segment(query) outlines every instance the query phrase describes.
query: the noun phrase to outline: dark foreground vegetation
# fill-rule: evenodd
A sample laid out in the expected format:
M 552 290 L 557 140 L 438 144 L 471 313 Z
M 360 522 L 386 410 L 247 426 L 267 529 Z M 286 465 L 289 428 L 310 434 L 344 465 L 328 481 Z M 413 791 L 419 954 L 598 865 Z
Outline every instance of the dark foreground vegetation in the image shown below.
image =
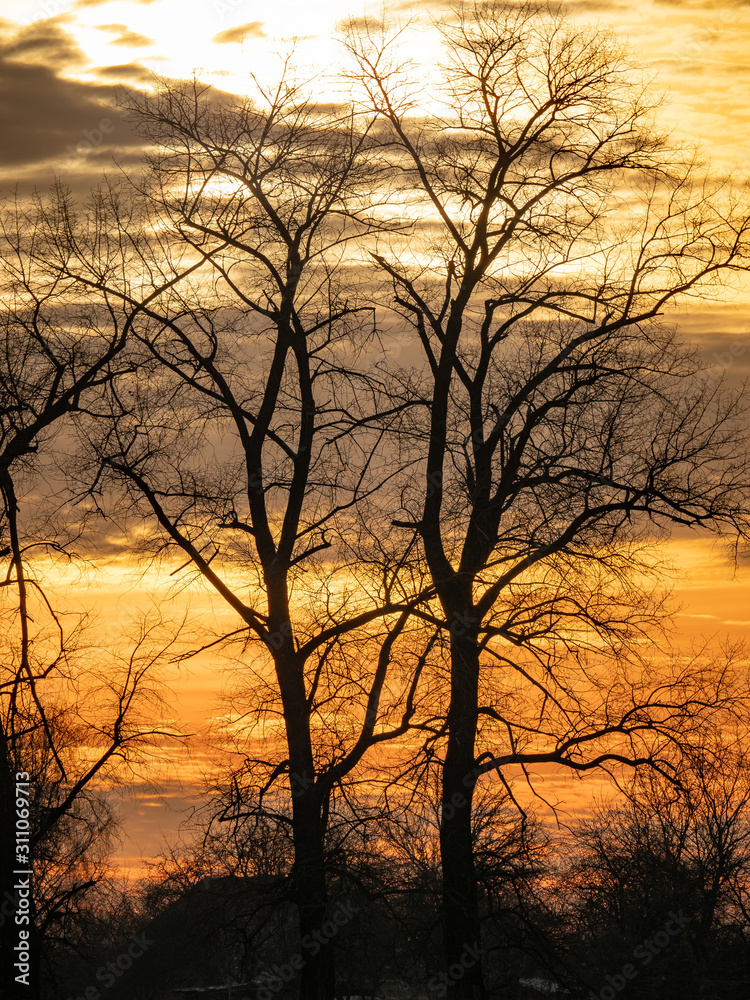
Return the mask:
M 649 776 L 631 783 L 626 794 L 567 831 L 548 828 L 520 816 L 501 796 L 487 794 L 476 810 L 474 832 L 481 926 L 480 950 L 468 948 L 452 971 L 458 979 L 481 954 L 489 997 L 536 998 L 555 991 L 571 996 L 740 1000 L 750 987 L 750 789 L 742 760 L 733 760 L 721 771 L 697 763 L 680 792 L 669 782 Z M 299 938 L 290 876 L 288 827 L 254 819 L 208 831 L 188 849 L 165 858 L 126 911 L 102 904 L 99 922 L 77 937 L 76 951 L 51 949 L 47 996 L 83 996 L 93 983 L 112 1000 L 150 1000 L 194 996 L 269 998 L 295 995 L 301 965 L 327 938 L 334 947 L 337 997 L 447 997 L 450 979 L 441 962 L 441 879 L 434 809 L 413 807 L 353 824 L 351 815 L 336 816 L 337 839 L 329 844 L 327 867 L 330 901 L 327 921 L 307 940 Z

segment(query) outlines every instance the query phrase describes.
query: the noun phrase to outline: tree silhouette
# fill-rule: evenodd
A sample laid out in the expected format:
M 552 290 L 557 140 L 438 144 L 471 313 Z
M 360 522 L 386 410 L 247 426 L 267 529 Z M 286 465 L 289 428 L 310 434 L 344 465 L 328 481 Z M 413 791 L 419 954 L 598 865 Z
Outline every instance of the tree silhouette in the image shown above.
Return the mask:
M 693 295 L 748 263 L 748 215 L 729 190 L 704 182 L 686 154 L 672 149 L 653 123 L 654 101 L 635 79 L 620 49 L 605 36 L 573 26 L 553 12 L 489 2 L 456 6 L 454 17 L 439 25 L 446 58 L 428 102 L 397 47 L 403 29 L 359 20 L 346 33 L 360 106 L 380 116 L 383 159 L 401 180 L 402 194 L 431 225 L 422 242 L 384 241 L 373 259 L 392 282 L 391 306 L 422 351 L 421 420 L 413 418 L 421 471 L 393 523 L 420 543 L 450 639 L 451 673 L 443 769 L 441 837 L 446 964 L 456 968 L 466 947 L 480 940 L 477 886 L 471 839 L 472 798 L 478 777 L 490 768 L 547 761 L 580 770 L 617 760 L 634 763 L 658 759 L 659 736 L 671 743 L 675 718 L 698 713 L 706 699 L 675 675 L 671 689 L 642 683 L 648 668 L 626 665 L 641 633 L 655 627 L 660 611 L 637 581 L 649 563 L 639 546 L 676 523 L 747 536 L 748 461 L 742 441 L 741 406 L 700 374 L 700 365 L 658 318 L 673 301 Z M 485 995 L 479 963 L 452 985 L 452 995 L 468 999 Z
M 2 584 L 2 669 L 0 673 L 0 848 L 5 904 L 19 905 L 13 871 L 34 868 L 29 983 L 17 981 L 13 961 L 3 961 L 0 984 L 4 997 L 39 997 L 42 948 L 47 940 L 70 941 L 81 899 L 103 878 L 102 852 L 112 828 L 112 812 L 96 783 L 103 777 L 115 778 L 120 763 L 135 763 L 145 746 L 168 735 L 146 715 L 158 715 L 159 699 L 152 668 L 160 657 L 147 630 L 132 647 L 124 665 L 108 651 L 102 668 L 91 662 L 85 616 L 60 611 L 40 569 L 47 554 L 72 559 L 77 527 L 54 514 L 55 497 L 64 506 L 63 441 L 71 438 L 74 418 L 97 409 L 103 387 L 114 375 L 125 345 L 131 316 L 127 310 L 105 314 L 81 303 L 75 282 L 44 266 L 46 227 L 52 222 L 18 202 L 6 207 L 0 217 L 0 280 L 2 284 L 0 371 L 0 537 L 5 568 Z M 28 804 L 28 855 L 18 856 L 16 848 L 17 780 L 25 782 Z M 14 911 L 4 911 L 0 933 L 5 959 L 19 942 Z
M 656 545 L 675 525 L 747 540 L 750 479 L 742 402 L 701 366 L 662 318 L 672 304 L 706 294 L 748 263 L 748 212 L 732 183 L 709 183 L 689 154 L 672 146 L 654 124 L 655 103 L 614 41 L 535 7 L 487 3 L 461 4 L 439 28 L 446 58 L 435 87 L 424 87 L 397 53 L 401 30 L 361 20 L 348 26 L 356 102 L 322 106 L 286 63 L 278 85 L 244 100 L 189 82 L 162 81 L 152 92 L 126 95 L 122 101 L 148 152 L 142 178 L 107 181 L 80 207 L 62 186 L 9 217 L 3 428 L 8 443 L 0 457 L 17 657 L 7 678 L 3 778 L 8 786 L 24 738 L 41 748 L 39 774 L 63 837 L 71 806 L 112 760 L 154 736 L 129 715 L 148 674 L 138 648 L 113 687 L 96 763 L 70 782 L 60 743 L 67 726 L 43 701 L 38 682 L 64 664 L 70 644 L 62 637 L 51 660 L 33 634 L 28 594 L 57 622 L 28 569 L 16 483 L 58 426 L 77 436 L 75 475 L 84 532 L 101 516 L 132 530 L 131 550 L 180 561 L 174 573 L 206 583 L 230 611 L 191 653 L 222 649 L 234 655 L 240 679 L 219 738 L 244 760 L 223 785 L 200 864 L 231 867 L 219 894 L 234 925 L 215 967 L 252 968 L 265 899 L 249 916 L 235 884 L 259 839 L 297 908 L 295 927 L 279 917 L 273 947 L 297 949 L 300 997 L 332 1000 L 336 987 L 333 937 L 307 947 L 331 916 L 331 899 L 356 873 L 361 889 L 369 878 L 365 845 L 357 874 L 346 846 L 376 827 L 373 769 L 403 810 L 433 791 L 426 778 L 438 772 L 443 986 L 454 999 L 475 1000 L 512 977 L 487 951 L 510 947 L 503 913 L 510 891 L 527 894 L 538 872 L 523 825 L 507 824 L 476 790 L 489 771 L 512 797 L 512 767 L 533 785 L 532 766 L 552 764 L 573 772 L 648 767 L 676 787 L 713 728 L 744 715 L 745 695 L 727 663 L 671 651 Z M 427 826 L 405 822 L 378 842 L 397 853 Z M 428 922 L 435 909 L 409 900 L 405 918 Z M 417 856 L 403 870 L 435 883 Z M 368 963 L 379 975 L 378 943 L 368 940 Z M 418 222 L 391 220 L 396 203 Z M 395 965 L 413 953 L 397 942 Z M 287 871 L 280 843 L 295 854 Z
M 112 186 L 98 196 L 97 234 L 122 248 L 123 264 L 113 274 L 102 274 L 96 252 L 82 251 L 64 225 L 48 233 L 59 271 L 138 310 L 129 358 L 139 374 L 139 389 L 128 377 L 111 383 L 111 427 L 91 445 L 97 459 L 96 496 L 122 495 L 127 517 L 141 516 L 151 524 L 155 550 L 178 549 L 239 618 L 235 627 L 206 641 L 203 648 L 234 641 L 245 664 L 246 697 L 228 734 L 245 754 L 245 767 L 233 777 L 219 818 L 227 823 L 266 812 L 290 824 L 294 849 L 292 878 L 299 915 L 301 996 L 331 998 L 335 987 L 331 943 L 304 950 L 327 918 L 325 834 L 334 791 L 359 764 L 367 749 L 407 732 L 420 707 L 420 678 L 432 629 L 410 615 L 423 596 L 409 568 L 409 556 L 382 534 L 381 497 L 403 465 L 400 456 L 384 450 L 387 428 L 409 405 L 384 395 L 381 375 L 371 367 L 372 307 L 360 305 L 348 261 L 352 244 L 384 229 L 365 215 L 379 172 L 370 162 L 368 129 L 359 129 L 351 112 L 315 106 L 287 67 L 277 88 L 243 102 L 193 83 L 165 86 L 153 95 L 124 98 L 139 133 L 155 148 L 141 192 L 130 194 L 151 221 L 136 234 L 124 192 Z M 132 276 L 133 246 L 143 257 L 134 272 L 148 271 L 147 295 Z M 155 294 L 156 278 L 162 272 L 186 277 Z M 186 279 L 196 260 L 202 267 L 192 283 Z M 159 246 L 150 246 L 149 232 L 158 231 Z M 291 818 L 280 805 L 291 795 Z
M 653 773 L 640 773 L 628 784 L 624 799 L 599 806 L 593 817 L 575 829 L 572 860 L 562 890 L 574 904 L 569 910 L 570 938 L 586 985 L 596 990 L 606 973 L 635 958 L 639 974 L 639 994 L 698 997 L 724 983 L 745 978 L 750 829 L 746 816 L 748 799 L 747 760 L 741 744 L 726 738 L 733 731 L 731 726 L 708 742 L 701 753 L 683 762 L 677 785 Z M 666 947 L 664 930 L 677 913 L 681 919 L 665 935 L 672 938 Z

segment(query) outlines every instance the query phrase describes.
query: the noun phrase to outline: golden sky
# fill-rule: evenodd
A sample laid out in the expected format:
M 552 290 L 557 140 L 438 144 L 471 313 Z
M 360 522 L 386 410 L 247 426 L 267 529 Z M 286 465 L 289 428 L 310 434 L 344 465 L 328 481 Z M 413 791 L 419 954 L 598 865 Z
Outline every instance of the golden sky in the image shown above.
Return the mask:
M 254 0 L 4 0 L 0 9 L 0 188 L 5 194 L 17 182 L 24 191 L 47 188 L 57 173 L 82 193 L 117 161 L 135 167 L 140 155 L 137 141 L 113 104 L 116 85 L 148 86 L 154 73 L 170 79 L 196 75 L 227 91 L 250 93 L 252 74 L 269 80 L 293 37 L 297 39 L 297 62 L 326 99 L 335 93 L 333 76 L 344 55 L 332 38 L 336 24 L 347 16 L 363 14 L 364 5 L 341 0 L 275 0 L 271 3 Z M 654 88 L 668 93 L 661 119 L 687 141 L 700 143 L 716 172 L 737 171 L 740 178 L 750 160 L 750 45 L 750 2 L 714 3 L 709 0 L 664 0 L 636 4 L 622 0 L 579 0 L 568 5 L 573 16 L 615 30 L 628 45 L 636 61 L 654 76 Z M 710 540 L 684 535 L 672 541 L 666 549 L 675 571 L 675 596 L 682 606 L 676 620 L 684 636 L 747 636 L 750 631 L 750 572 L 746 561 L 735 568 Z M 136 784 L 126 805 L 127 835 L 122 852 L 125 862 L 156 850 L 162 829 L 175 830 L 180 809 L 194 795 L 196 779 L 205 762 L 199 749 L 190 757 L 183 753 L 178 769 L 164 775 L 160 791 Z M 685 310 L 674 317 L 684 334 L 700 346 L 707 361 L 736 380 L 750 373 L 750 293 L 746 287 L 726 301 Z M 120 555 L 108 555 L 95 579 L 82 575 L 64 581 L 66 597 L 75 606 L 98 611 L 106 633 L 116 634 L 131 613 L 163 592 L 165 580 L 134 571 Z M 223 682 L 215 660 L 205 657 L 188 669 L 173 670 L 170 679 L 175 692 L 173 718 L 195 733 L 220 712 L 218 701 Z M 409 44 L 415 60 L 427 75 L 434 48 L 428 20 L 448 9 L 443 0 L 409 3 L 389 0 L 385 9 L 398 16 L 415 15 Z M 205 614 L 230 614 L 199 587 L 180 598 Z M 368 12 L 379 15 L 383 3 L 368 3 Z
M 298 39 L 298 63 L 317 76 L 321 92 L 332 85 L 325 80 L 341 61 L 342 52 L 331 37 L 337 23 L 349 15 L 381 13 L 382 3 L 353 4 L 346 0 L 276 0 L 271 4 L 250 0 L 3 0 L 0 16 L 4 139 L 0 167 L 43 184 L 69 161 L 68 146 L 83 150 L 75 172 L 97 172 L 110 162 L 113 149 L 132 150 L 133 138 L 115 115 L 113 128 L 93 150 L 85 151 L 86 134 L 94 136 L 111 100 L 113 84 L 143 85 L 153 72 L 166 77 L 185 77 L 197 72 L 203 79 L 233 92 L 247 91 L 249 74 L 273 75 L 278 53 L 286 51 L 292 38 Z M 635 4 L 613 0 L 579 0 L 568 5 L 572 15 L 601 27 L 612 26 L 629 46 L 637 61 L 656 73 L 655 87 L 671 95 L 665 115 L 688 140 L 700 141 L 718 167 L 737 168 L 750 161 L 748 35 L 750 28 L 750 6 L 742 0 L 724 4 L 703 0 L 666 0 Z M 385 8 L 398 16 L 415 15 L 417 25 L 411 37 L 412 57 L 428 66 L 434 53 L 428 19 L 448 8 L 442 0 L 389 0 Z

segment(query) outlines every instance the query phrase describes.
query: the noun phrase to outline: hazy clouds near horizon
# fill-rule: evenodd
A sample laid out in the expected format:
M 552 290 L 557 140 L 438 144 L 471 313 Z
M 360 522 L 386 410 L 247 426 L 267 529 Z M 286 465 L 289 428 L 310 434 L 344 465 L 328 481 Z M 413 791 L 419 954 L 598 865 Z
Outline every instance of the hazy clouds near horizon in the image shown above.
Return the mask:
M 229 91 L 245 66 L 248 73 L 289 37 L 302 35 L 299 54 L 306 67 L 330 59 L 330 35 L 340 20 L 365 8 L 343 0 L 328 0 L 316 6 L 317 19 L 311 22 L 309 4 L 281 0 L 271 11 L 257 0 L 190 0 L 180 5 L 179 31 L 174 0 L 7 0 L 0 23 L 0 120 L 4 134 L 0 149 L 0 188 L 46 189 L 59 172 L 74 188 L 83 190 L 113 165 L 113 154 L 127 166 L 137 162 L 139 142 L 113 105 L 116 85 L 139 86 L 155 72 L 170 77 L 197 74 L 216 82 L 224 77 Z M 636 6 L 615 0 L 578 0 L 567 5 L 571 14 L 604 28 L 611 25 L 629 47 L 636 62 L 657 73 L 655 89 L 668 91 L 669 103 L 664 118 L 690 141 L 699 141 L 719 169 L 742 168 L 750 159 L 748 131 L 750 72 L 746 57 L 750 18 L 750 3 L 743 0 L 714 5 L 708 0 L 663 0 Z M 444 0 L 390 1 L 390 8 L 396 15 L 438 16 L 450 7 Z

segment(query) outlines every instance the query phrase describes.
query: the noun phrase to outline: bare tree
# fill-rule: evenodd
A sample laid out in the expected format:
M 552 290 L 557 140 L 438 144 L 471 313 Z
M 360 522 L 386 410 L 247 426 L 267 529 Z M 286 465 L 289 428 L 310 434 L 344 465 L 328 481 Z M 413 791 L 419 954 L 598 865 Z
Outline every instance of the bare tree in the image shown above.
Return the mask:
M 84 246 L 63 225 L 48 232 L 56 267 L 92 289 L 139 306 L 130 355 L 140 378 L 113 383 L 110 398 L 114 423 L 95 445 L 101 470 L 94 493 L 104 509 L 113 484 L 125 492 L 126 516 L 146 518 L 156 550 L 178 550 L 237 616 L 237 622 L 203 646 L 234 642 L 244 669 L 246 689 L 226 733 L 244 752 L 247 765 L 230 786 L 235 792 L 220 818 L 227 822 L 267 811 L 290 823 L 294 848 L 292 877 L 299 914 L 302 997 L 333 997 L 334 973 L 330 941 L 307 951 L 305 943 L 327 921 L 325 835 L 333 795 L 368 749 L 405 732 L 418 712 L 425 643 L 420 634 L 435 631 L 409 615 L 420 599 L 420 584 L 406 570 L 410 553 L 394 552 L 383 525 L 384 490 L 402 467 L 401 456 L 384 450 L 386 430 L 411 403 L 390 400 L 371 358 L 378 350 L 371 310 L 357 303 L 358 268 L 354 246 L 384 227 L 366 216 L 379 175 L 369 161 L 370 137 L 348 110 L 314 105 L 287 68 L 277 88 L 244 102 L 194 84 L 165 86 L 152 96 L 135 95 L 124 99 L 136 127 L 154 150 L 142 190 L 152 221 L 153 245 L 132 235 L 131 219 L 112 186 L 99 195 L 97 238 Z M 150 274 L 159 253 L 169 254 L 168 274 L 198 263 L 200 273 L 148 301 L 129 281 L 128 265 L 104 277 L 97 259 L 99 237 L 129 250 L 134 237 Z M 291 794 L 290 819 L 278 802 Z M 394 657 L 402 669 L 396 674 L 388 669 Z M 286 778 L 286 794 L 276 788 Z
M 731 955 L 746 953 L 748 877 L 750 873 L 750 829 L 746 816 L 749 797 L 747 761 L 743 745 L 746 737 L 729 726 L 722 732 L 715 732 L 701 752 L 683 760 L 677 785 L 652 772 L 639 774 L 628 785 L 623 798 L 600 805 L 594 816 L 574 829 L 571 859 L 561 889 L 573 906 L 563 907 L 569 938 L 587 986 L 596 990 L 605 973 L 634 958 L 643 992 L 648 981 L 666 995 L 700 996 L 720 983 L 744 976 L 744 960 L 733 966 Z
M 447 54 L 436 104 L 423 105 L 385 30 L 361 24 L 348 35 L 368 113 L 315 104 L 287 70 L 278 87 L 244 102 L 189 83 L 126 99 L 136 125 L 154 150 L 142 190 L 143 220 L 114 182 L 92 196 L 86 231 L 65 191 L 39 209 L 50 273 L 127 316 L 130 369 L 101 387 L 110 425 L 86 424 L 97 479 L 87 496 L 102 510 L 112 509 L 116 492 L 124 518 L 148 523 L 145 546 L 167 553 L 176 549 L 238 617 L 202 647 L 235 642 L 249 683 L 226 729 L 247 757 L 221 818 L 229 823 L 269 813 L 292 828 L 303 998 L 329 998 L 335 989 L 331 942 L 307 955 L 304 943 L 327 919 L 326 831 L 335 800 L 369 749 L 420 726 L 441 763 L 441 841 L 444 949 L 451 993 L 468 999 L 483 995 L 480 912 L 472 818 L 476 782 L 489 770 L 551 762 L 576 770 L 649 764 L 670 774 L 675 750 L 701 744 L 707 723 L 738 694 L 711 662 L 673 660 L 669 667 L 642 652 L 666 621 L 651 553 L 655 539 L 675 523 L 747 537 L 748 473 L 740 403 L 710 379 L 658 318 L 676 298 L 694 295 L 747 263 L 748 219 L 729 185 L 712 187 L 654 128 L 653 103 L 612 41 L 567 26 L 558 15 L 488 2 L 462 6 L 442 31 Z M 389 304 L 421 358 L 419 364 L 384 362 L 371 316 L 356 292 L 367 259 L 391 285 Z M 382 219 L 393 178 L 429 232 L 423 243 Z M 444 642 L 451 653 L 446 683 L 438 654 Z
M 117 369 L 132 316 L 125 310 L 100 311 L 84 303 L 79 286 L 44 266 L 44 229 L 51 223 L 17 202 L 4 210 L 0 219 L 2 306 L 0 317 L 0 466 L 2 557 L 7 563 L 0 585 L 2 632 L 2 669 L 0 673 L 0 777 L 3 885 L 2 951 L 8 957 L 18 942 L 18 926 L 6 905 L 20 906 L 13 871 L 36 869 L 26 929 L 31 935 L 29 978 L 19 980 L 12 961 L 4 961 L 2 986 L 6 997 L 39 997 L 40 948 L 45 940 L 65 938 L 83 896 L 101 880 L 103 853 L 113 816 L 96 783 L 105 776 L 112 780 L 120 766 L 135 761 L 145 746 L 167 735 L 140 713 L 158 714 L 157 688 L 151 679 L 158 653 L 147 652 L 148 636 L 134 645 L 124 666 L 107 654 L 103 670 L 91 663 L 92 650 L 86 648 L 86 617 L 60 611 L 40 569 L 47 557 L 64 562 L 73 557 L 72 543 L 80 529 L 69 516 L 57 517 L 65 488 L 60 458 L 74 433 L 74 421 L 84 413 L 95 412 L 102 389 Z M 17 809 L 22 809 L 27 835 L 16 842 Z M 16 781 L 21 782 L 22 798 L 16 796 Z
M 421 421 L 414 409 L 413 439 L 422 450 L 419 479 L 403 493 L 403 511 L 393 523 L 421 544 L 451 647 L 450 701 L 445 722 L 441 839 L 446 963 L 449 971 L 481 936 L 471 832 L 472 801 L 479 776 L 490 769 L 552 761 L 578 771 L 613 763 L 655 762 L 684 735 L 680 722 L 692 716 L 697 737 L 701 716 L 721 693 L 711 680 L 676 672 L 666 679 L 632 657 L 641 640 L 664 622 L 659 598 L 642 580 L 649 575 L 648 545 L 675 523 L 747 537 L 748 469 L 740 404 L 709 379 L 659 318 L 673 301 L 700 295 L 720 278 L 747 267 L 749 221 L 731 186 L 705 182 L 686 154 L 672 149 L 653 123 L 654 103 L 614 41 L 545 10 L 489 2 L 457 5 L 453 18 L 439 25 L 446 58 L 430 91 L 397 53 L 400 28 L 353 21 L 346 37 L 362 106 L 379 116 L 383 157 L 429 228 L 415 253 L 415 241 L 383 240 L 374 260 L 392 283 L 391 305 L 422 352 Z M 469 999 L 484 995 L 480 963 L 452 982 L 452 995 Z

